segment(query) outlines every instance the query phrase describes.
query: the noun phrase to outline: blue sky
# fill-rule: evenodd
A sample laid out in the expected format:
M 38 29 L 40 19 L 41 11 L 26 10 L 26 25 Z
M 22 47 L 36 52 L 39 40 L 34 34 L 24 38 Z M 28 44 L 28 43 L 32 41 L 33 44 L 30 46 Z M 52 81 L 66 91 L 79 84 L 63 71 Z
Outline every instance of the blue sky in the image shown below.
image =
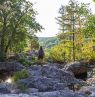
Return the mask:
M 39 14 L 38 14 L 36 18 L 39 23 L 46 29 L 44 30 L 40 33 L 37 34 L 37 36 L 42 37 L 51 37 L 56 35 L 59 31 L 59 26 L 56 22 L 55 17 L 57 17 L 59 15 L 58 12 L 59 9 L 61 5 L 65 5 L 69 3 L 67 2 L 70 0 L 28 0 L 34 3 L 34 7 L 36 11 L 38 11 Z M 95 9 L 95 5 L 92 0 L 76 0 L 79 2 L 87 3 L 91 3 L 90 6 L 94 13 Z

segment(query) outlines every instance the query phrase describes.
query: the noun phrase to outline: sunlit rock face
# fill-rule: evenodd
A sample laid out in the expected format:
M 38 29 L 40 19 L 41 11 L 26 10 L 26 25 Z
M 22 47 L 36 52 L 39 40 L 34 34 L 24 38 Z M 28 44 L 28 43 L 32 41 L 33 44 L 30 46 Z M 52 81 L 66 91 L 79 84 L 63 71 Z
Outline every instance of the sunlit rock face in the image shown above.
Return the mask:
M 4 83 L 10 83 L 11 84 L 12 83 L 12 79 L 10 77 L 4 81 L 6 82 Z

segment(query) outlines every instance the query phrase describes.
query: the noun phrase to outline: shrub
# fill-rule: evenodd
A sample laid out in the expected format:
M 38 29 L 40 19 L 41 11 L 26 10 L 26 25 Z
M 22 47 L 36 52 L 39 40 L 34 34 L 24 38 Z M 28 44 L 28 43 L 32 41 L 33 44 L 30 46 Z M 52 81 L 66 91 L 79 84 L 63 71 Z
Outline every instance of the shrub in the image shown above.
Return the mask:
M 55 62 L 63 63 L 65 61 L 65 62 L 70 60 L 70 48 L 64 47 L 64 44 L 59 44 L 55 46 L 50 49 L 49 55 L 49 59 Z M 64 55 L 65 52 L 65 57 Z M 66 60 L 64 60 L 64 59 L 65 59 Z
M 26 67 L 27 67 L 31 66 L 34 62 L 35 61 L 25 59 L 21 58 L 23 59 L 19 59 L 18 62 L 20 62 L 22 64 Z
M 20 71 L 19 71 L 15 73 L 13 77 L 13 81 L 15 82 L 21 79 L 23 79 L 29 77 L 29 75 L 28 71 L 24 70 Z
M 49 52 L 48 60 L 51 60 L 55 62 L 60 62 L 60 63 L 64 62 L 64 58 L 65 60 L 65 62 L 69 62 L 73 60 L 72 44 L 73 43 L 68 42 L 64 43 L 66 44 L 61 43 L 51 48 Z M 75 44 L 75 59 L 76 61 L 85 60 L 89 61 L 90 60 L 95 60 L 95 50 L 93 50 L 93 46 L 94 46 L 93 42 L 87 42 L 85 43 L 84 43 L 80 45 L 76 44 L 78 45 Z

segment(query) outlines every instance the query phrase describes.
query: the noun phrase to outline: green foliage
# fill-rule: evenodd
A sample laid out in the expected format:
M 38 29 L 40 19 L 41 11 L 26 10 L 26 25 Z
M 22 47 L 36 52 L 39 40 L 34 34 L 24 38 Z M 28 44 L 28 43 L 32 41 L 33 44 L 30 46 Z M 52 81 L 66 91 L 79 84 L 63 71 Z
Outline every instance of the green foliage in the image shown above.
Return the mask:
M 61 44 L 57 45 L 51 48 L 50 52 L 49 56 L 50 54 L 49 58 L 53 60 L 55 62 L 63 63 L 63 62 L 71 60 L 70 59 L 70 49 L 71 48 L 67 47 L 66 48 L 64 44 Z M 69 46 L 70 42 L 69 44 L 67 43 L 68 47 Z
M 95 51 L 93 51 L 93 46 L 95 45 L 93 40 L 95 37 L 95 26 L 94 28 L 95 24 L 95 15 L 91 14 L 91 11 L 89 9 L 89 5 L 83 3 L 79 4 L 78 2 L 74 0 L 70 0 L 68 4 L 69 5 L 63 6 L 63 4 L 59 10 L 59 17 L 56 18 L 60 27 L 60 32 L 62 32 L 58 34 L 58 39 L 59 37 L 60 42 L 59 44 L 51 48 L 49 52 L 50 53 L 48 58 L 49 58 L 56 62 L 66 62 L 78 60 L 88 60 L 92 59 L 95 60 Z
M 45 62 L 50 61 L 50 49 L 46 49 L 45 52 L 45 56 L 44 60 Z
M 29 77 L 29 75 L 28 71 L 24 70 L 20 71 L 19 71 L 15 73 L 13 77 L 13 81 L 15 82 L 21 79 L 25 79 L 25 78 Z
M 59 17 L 56 18 L 56 20 L 57 20 L 60 27 L 60 29 L 61 35 L 59 32 L 59 39 L 65 41 L 66 39 L 66 41 L 68 40 L 72 42 L 72 45 L 70 46 L 72 49 L 71 53 L 71 57 L 72 61 L 75 61 L 75 55 L 76 57 L 75 53 L 79 46 L 77 48 L 76 43 L 76 34 L 79 33 L 81 34 L 82 28 L 84 28 L 84 25 L 87 20 L 87 18 L 90 14 L 91 13 L 89 9 L 89 6 L 87 4 L 81 3 L 80 4 L 76 1 L 74 0 L 70 0 L 68 4 L 69 5 L 63 6 L 63 4 L 59 10 Z M 64 33 L 66 34 L 68 35 L 64 35 Z M 64 41 L 63 44 L 65 44 Z M 71 32 L 71 36 L 70 34 Z M 64 55 L 65 57 L 65 54 Z
M 56 18 L 57 21 L 60 27 L 60 31 L 63 32 L 72 32 L 77 30 L 78 28 L 78 30 L 81 29 L 81 28 L 83 25 L 85 21 L 83 20 L 86 19 L 86 18 L 89 14 L 90 12 L 88 8 L 89 8 L 89 6 L 83 3 L 79 4 L 76 0 L 70 0 L 68 4 L 69 5 L 63 6 L 63 4 L 59 10 L 59 17 Z
M 6 56 L 7 58 L 7 53 L 10 52 L 20 52 L 24 51 L 25 47 L 27 47 L 30 40 L 30 37 L 34 37 L 35 33 L 37 33 L 37 31 L 41 31 L 42 27 L 35 19 L 35 17 L 37 14 L 37 13 L 33 8 L 33 4 L 30 2 L 26 0 L 3 0 L 3 1 L 1 0 L 0 7 L 0 60 L 3 60 Z
M 95 43 L 93 42 L 93 38 L 84 38 L 82 34 L 76 34 L 76 38 L 75 42 L 76 40 L 75 45 L 75 59 L 76 61 L 83 60 L 89 60 L 87 61 L 91 60 L 95 60 Z M 65 62 L 63 61 L 68 62 L 72 61 L 73 57 L 72 59 L 72 41 L 68 40 L 62 40 L 61 43 L 53 47 L 48 51 L 48 56 L 49 54 L 48 59 L 49 60 L 53 60 L 55 62 Z
M 81 58 L 86 59 L 84 60 L 89 60 L 92 59 L 90 60 L 95 60 L 95 50 L 94 52 L 93 47 L 94 45 L 92 41 L 88 41 L 90 42 L 84 44 L 84 46 L 80 49 L 82 49 Z
M 57 37 L 39 37 L 39 44 L 45 48 L 46 50 L 46 48 L 50 48 L 57 44 L 58 44 L 59 41 Z
M 91 38 L 95 37 L 95 15 L 94 14 L 90 14 L 92 15 L 89 15 L 85 24 L 85 29 L 84 27 L 83 32 L 86 38 Z
M 19 62 L 25 66 L 26 67 L 28 67 L 32 65 L 36 62 L 37 62 L 37 58 L 36 57 L 32 57 L 31 60 L 25 59 L 27 58 L 22 58 L 17 61 Z
M 27 52 L 28 53 L 23 53 L 18 55 L 20 56 L 19 59 L 16 60 L 19 62 L 26 67 L 28 67 L 36 63 L 37 61 L 37 56 L 33 55 L 32 55 Z
M 32 39 L 30 36 L 30 40 L 32 40 L 30 42 L 31 46 L 30 44 L 31 48 L 32 49 L 38 49 L 39 48 L 39 44 L 38 39 L 37 37 L 33 37 Z

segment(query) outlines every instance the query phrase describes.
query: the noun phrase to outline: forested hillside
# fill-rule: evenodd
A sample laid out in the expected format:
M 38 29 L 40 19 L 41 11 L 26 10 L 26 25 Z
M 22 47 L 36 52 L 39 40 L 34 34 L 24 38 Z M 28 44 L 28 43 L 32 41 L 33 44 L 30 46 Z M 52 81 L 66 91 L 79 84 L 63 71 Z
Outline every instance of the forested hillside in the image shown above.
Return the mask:
M 38 37 L 39 41 L 39 44 L 45 48 L 49 48 L 53 47 L 53 46 L 58 44 L 59 41 L 57 37 Z

